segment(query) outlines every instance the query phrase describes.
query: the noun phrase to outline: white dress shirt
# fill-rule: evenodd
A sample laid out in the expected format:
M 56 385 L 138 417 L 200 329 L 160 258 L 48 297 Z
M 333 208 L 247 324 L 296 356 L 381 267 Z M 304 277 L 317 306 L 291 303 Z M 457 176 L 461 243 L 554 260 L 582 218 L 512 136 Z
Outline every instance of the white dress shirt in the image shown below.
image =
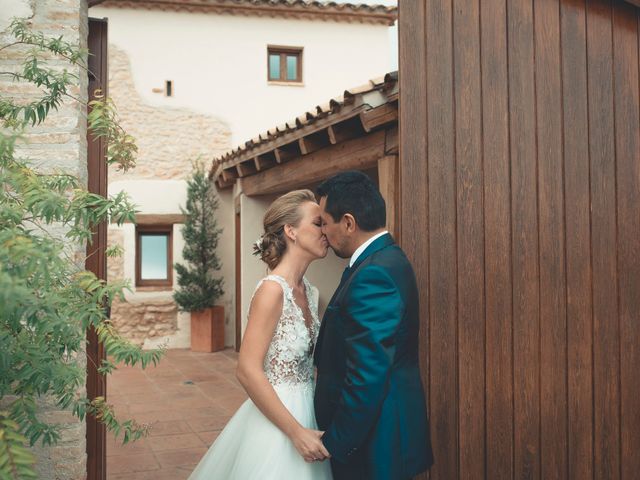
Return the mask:
M 387 230 L 375 235 L 366 241 L 356 249 L 352 256 L 350 260 L 349 267 L 352 267 L 355 262 L 358 258 L 366 249 L 370 244 L 380 237 L 384 235 L 390 233 Z

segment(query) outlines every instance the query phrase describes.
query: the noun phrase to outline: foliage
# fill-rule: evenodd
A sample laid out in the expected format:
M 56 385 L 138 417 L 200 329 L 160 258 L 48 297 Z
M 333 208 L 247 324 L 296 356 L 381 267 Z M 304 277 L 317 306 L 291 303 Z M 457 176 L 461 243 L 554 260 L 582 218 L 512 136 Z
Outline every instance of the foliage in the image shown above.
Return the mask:
M 96 366 L 101 374 L 112 373 L 117 363 L 146 366 L 159 361 L 163 350 L 144 351 L 119 336 L 107 319 L 107 307 L 128 288 L 126 283 L 106 283 L 84 268 L 85 258 L 77 253 L 80 246 L 91 242 L 93 226 L 108 221 L 119 223 L 135 220 L 135 209 L 124 192 L 108 199 L 88 192 L 77 177 L 61 172 L 44 173 L 34 169 L 28 159 L 18 158 L 16 152 L 28 128 L 41 123 L 66 100 L 80 102 L 81 108 L 93 107 L 87 123 L 94 136 L 105 137 L 109 143 L 108 161 L 125 170 L 135 165 L 136 145 L 119 125 L 115 108 L 110 99 L 101 96 L 89 106 L 68 93 L 79 83 L 78 75 L 46 67 L 43 57 L 54 55 L 66 59 L 72 70 L 86 72 L 86 52 L 58 38 L 51 39 L 29 30 L 25 21 L 14 19 L 11 29 L 16 41 L 0 48 L 32 48 L 25 56 L 20 73 L 0 72 L 18 82 L 25 82 L 40 88 L 39 98 L 27 103 L 0 95 L 0 120 L 4 128 L 0 130 L 0 406 L 0 479 L 34 478 L 34 459 L 27 446 L 40 441 L 44 445 L 53 445 L 60 439 L 60 427 L 38 419 L 38 402 L 41 397 L 61 409 L 68 409 L 81 420 L 88 414 L 93 415 L 113 432 L 123 434 L 125 443 L 145 435 L 149 428 L 132 420 L 119 421 L 103 397 L 89 399 L 83 392 L 88 357 L 84 355 L 87 329 L 94 328 L 111 358 Z M 118 250 L 110 250 L 109 255 L 118 255 Z
M 220 270 L 221 266 L 216 250 L 222 229 L 218 228 L 215 213 L 219 203 L 214 188 L 207 177 L 204 166 L 201 162 L 195 162 L 193 171 L 188 181 L 186 208 L 181 209 L 186 218 L 182 232 L 185 242 L 183 257 L 189 265 L 175 264 L 178 280 L 179 290 L 175 292 L 174 299 L 181 309 L 185 311 L 197 311 L 213 306 L 218 298 L 223 294 L 223 279 L 214 277 L 214 272 Z

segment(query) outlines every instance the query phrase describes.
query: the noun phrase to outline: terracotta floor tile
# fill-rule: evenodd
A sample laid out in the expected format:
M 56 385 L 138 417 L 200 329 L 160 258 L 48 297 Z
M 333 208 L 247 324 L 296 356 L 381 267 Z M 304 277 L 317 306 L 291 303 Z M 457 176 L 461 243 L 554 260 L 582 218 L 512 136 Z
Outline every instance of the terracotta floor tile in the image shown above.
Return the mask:
M 150 432 L 150 437 L 162 435 L 166 435 L 184 433 L 188 433 L 192 431 L 192 430 L 188 423 L 184 421 L 179 421 L 175 420 L 171 421 L 158 422 L 153 425 Z
M 129 405 L 129 412 L 134 416 L 139 413 L 150 413 L 160 411 L 168 410 L 174 408 L 171 402 L 169 402 L 163 399 L 148 399 L 147 403 L 137 403 Z
M 221 393 L 227 390 L 234 388 L 238 388 L 239 384 L 220 376 L 213 380 L 195 382 L 196 388 L 211 390 Z
M 146 395 L 150 397 L 158 396 L 162 393 L 161 389 L 154 385 L 143 386 L 131 385 L 122 385 L 118 386 L 110 384 L 108 384 L 108 390 L 114 392 L 112 391 L 126 392 L 126 395 L 134 395 L 141 394 Z
M 208 397 L 203 395 L 196 396 L 181 398 L 174 398 L 171 402 L 171 407 L 179 409 L 196 409 L 201 408 L 208 407 L 212 404 L 212 400 Z
M 157 470 L 160 468 L 160 464 L 156 459 L 155 455 L 151 454 L 141 454 L 139 455 L 126 455 L 111 457 L 108 462 L 108 471 L 114 474 L 121 473 Z
M 217 430 L 222 430 L 228 422 L 229 418 L 228 414 L 223 416 L 208 417 L 198 418 L 194 419 L 187 422 L 189 426 L 193 432 L 199 432 Z
M 160 464 L 163 468 L 190 465 L 196 465 L 208 449 L 204 446 L 201 447 L 182 449 L 177 450 L 163 451 L 161 455 L 158 455 L 158 459 Z
M 108 480 L 186 480 L 194 468 L 184 469 L 180 466 L 175 468 L 167 469 L 162 469 L 154 471 L 144 472 L 137 472 L 113 475 L 108 472 Z
M 186 434 L 182 434 L 168 435 L 149 437 L 148 440 L 152 450 L 155 452 L 160 452 L 168 450 L 175 450 L 187 448 L 201 447 L 203 444 L 202 440 L 194 433 L 188 433 Z
M 132 415 L 134 419 L 140 423 L 152 423 L 165 421 L 178 420 L 182 420 L 184 412 L 178 410 L 168 409 L 166 410 L 161 410 L 149 412 L 140 412 Z
M 147 439 L 139 439 L 139 440 L 122 445 L 121 439 L 114 444 L 107 444 L 107 458 L 115 457 L 124 455 L 126 456 L 130 455 L 151 454 L 152 450 L 147 442 L 144 441 Z
M 221 432 L 218 430 L 214 431 L 196 432 L 199 437 L 207 447 L 210 447 L 217 438 Z
M 165 391 L 163 398 L 168 401 L 179 399 L 196 398 L 205 396 L 201 390 L 195 386 L 191 385 L 186 385 L 181 388 L 173 389 Z
M 247 400 L 247 396 L 233 395 L 235 396 L 230 396 L 220 399 L 216 402 L 218 406 L 223 408 L 229 413 L 235 413 L 242 404 Z
M 181 374 L 184 380 L 184 381 L 197 382 L 210 380 L 218 377 L 218 373 L 201 368 L 196 368 L 198 369 L 181 370 Z
M 182 419 L 187 421 L 202 417 L 223 417 L 225 416 L 230 418 L 229 412 L 224 408 L 217 405 L 213 405 L 209 407 L 182 411 Z
M 247 397 L 235 376 L 237 353 L 230 350 L 214 353 L 200 353 L 182 349 L 168 351 L 157 367 L 150 367 L 143 372 L 129 367 L 122 367 L 110 377 L 108 385 L 109 399 L 122 419 L 133 418 L 140 423 L 150 423 L 153 427 L 148 437 L 124 446 L 109 433 L 107 443 L 108 480 L 186 480 L 193 469 L 219 434 L 237 408 Z
M 145 394 L 136 393 L 134 394 L 129 394 L 123 395 L 124 399 L 127 404 L 144 404 L 148 405 L 152 402 L 155 404 L 160 404 L 165 401 L 162 399 L 151 399 L 149 395 Z

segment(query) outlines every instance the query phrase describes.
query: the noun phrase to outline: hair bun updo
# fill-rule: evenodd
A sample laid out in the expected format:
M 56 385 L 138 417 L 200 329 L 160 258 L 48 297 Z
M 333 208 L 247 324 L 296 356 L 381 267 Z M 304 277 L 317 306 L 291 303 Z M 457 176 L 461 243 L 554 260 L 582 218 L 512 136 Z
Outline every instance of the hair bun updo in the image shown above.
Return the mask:
M 286 242 L 283 234 L 271 233 L 265 234 L 254 244 L 254 254 L 259 256 L 261 260 L 267 264 L 270 270 L 272 270 L 276 267 L 285 251 L 286 251 Z

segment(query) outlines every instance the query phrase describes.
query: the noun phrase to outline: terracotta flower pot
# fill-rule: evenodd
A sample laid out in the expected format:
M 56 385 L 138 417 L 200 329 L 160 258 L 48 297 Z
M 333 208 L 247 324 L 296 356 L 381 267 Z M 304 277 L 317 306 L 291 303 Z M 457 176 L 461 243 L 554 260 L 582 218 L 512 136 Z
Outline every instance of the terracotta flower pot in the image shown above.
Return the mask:
M 224 306 L 214 306 L 200 311 L 191 312 L 191 350 L 199 352 L 214 352 L 224 349 Z

